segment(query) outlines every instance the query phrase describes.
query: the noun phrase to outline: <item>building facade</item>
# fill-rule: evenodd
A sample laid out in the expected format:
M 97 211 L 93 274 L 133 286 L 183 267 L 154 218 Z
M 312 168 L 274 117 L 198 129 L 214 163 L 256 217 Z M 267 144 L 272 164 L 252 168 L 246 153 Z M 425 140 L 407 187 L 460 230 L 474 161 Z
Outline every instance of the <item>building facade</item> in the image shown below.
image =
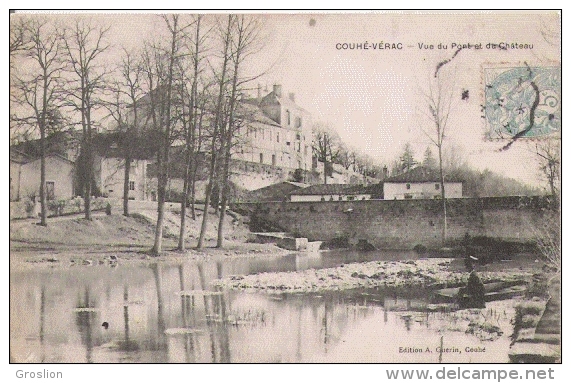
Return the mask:
M 39 198 L 40 192 L 41 158 L 31 158 L 21 153 L 17 153 L 11 152 L 10 159 L 10 201 L 17 201 L 34 196 Z M 55 153 L 46 154 L 45 162 L 46 176 L 46 197 L 48 201 L 53 200 L 69 199 L 74 197 L 75 163 Z
M 96 156 L 94 163 L 94 168 L 95 182 L 104 197 L 123 199 L 125 163 L 124 159 L 117 157 Z M 129 172 L 129 199 L 134 200 L 144 200 L 148 199 L 147 192 L 147 181 L 146 170 L 148 161 L 143 159 L 135 159 L 131 161 L 131 166 Z
M 291 202 L 310 202 L 333 201 L 345 201 L 368 200 L 372 198 L 372 194 L 370 192 L 368 187 L 364 185 L 338 184 L 320 184 L 310 186 L 291 192 L 290 195 Z
M 401 174 L 386 179 L 383 184 L 384 199 L 390 200 L 397 199 L 426 199 L 441 198 L 441 190 L 440 177 L 437 170 L 419 166 Z M 455 178 L 446 178 L 444 184 L 446 198 L 461 198 L 463 195 L 463 181 Z
M 245 125 L 241 132 L 241 141 L 234 159 L 289 169 L 296 169 L 311 170 L 311 161 L 312 155 L 311 144 L 312 140 L 311 129 L 311 114 L 296 104 L 294 93 L 289 93 L 287 98 L 283 96 L 281 85 L 274 85 L 271 92 L 262 97 L 262 90 L 258 87 L 258 97 L 254 99 L 243 100 L 243 103 L 247 104 L 251 114 L 249 123 Z

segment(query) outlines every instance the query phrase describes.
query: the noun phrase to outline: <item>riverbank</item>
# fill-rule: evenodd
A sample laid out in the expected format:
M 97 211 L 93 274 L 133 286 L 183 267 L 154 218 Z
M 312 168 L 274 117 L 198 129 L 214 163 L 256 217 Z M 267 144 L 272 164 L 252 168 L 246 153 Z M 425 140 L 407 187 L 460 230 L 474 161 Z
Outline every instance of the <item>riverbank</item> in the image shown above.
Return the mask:
M 48 227 L 37 225 L 36 220 L 10 221 L 10 260 L 13 267 L 19 263 L 67 266 L 72 265 L 111 264 L 124 261 L 162 261 L 198 258 L 208 256 L 221 257 L 234 256 L 275 255 L 286 254 L 290 252 L 271 244 L 249 243 L 250 234 L 248 228 L 238 219 L 227 216 L 225 222 L 225 244 L 223 249 L 215 249 L 218 226 L 218 217 L 211 211 L 207 227 L 203 249 L 195 249 L 202 220 L 202 211 L 199 210 L 195 221 L 188 215 L 186 226 L 186 251 L 177 251 L 180 216 L 178 210 L 170 210 L 165 213 L 163 240 L 163 253 L 158 257 L 152 257 L 149 252 L 153 245 L 156 216 L 156 211 L 146 210 L 135 213 L 128 217 L 117 214 L 110 215 L 94 214 L 91 221 L 87 221 L 80 216 L 62 217 L 48 221 Z

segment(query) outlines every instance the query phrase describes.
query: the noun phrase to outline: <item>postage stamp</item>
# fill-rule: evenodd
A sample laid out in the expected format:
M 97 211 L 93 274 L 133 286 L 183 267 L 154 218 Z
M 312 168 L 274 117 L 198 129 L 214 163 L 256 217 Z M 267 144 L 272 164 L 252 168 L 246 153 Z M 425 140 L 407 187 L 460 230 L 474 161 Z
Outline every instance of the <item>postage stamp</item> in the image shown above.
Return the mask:
M 535 138 L 548 136 L 561 131 L 561 67 L 554 66 L 525 65 L 499 66 L 484 66 L 482 70 L 484 87 L 484 100 L 483 107 L 485 115 L 486 133 L 486 138 L 490 139 Z

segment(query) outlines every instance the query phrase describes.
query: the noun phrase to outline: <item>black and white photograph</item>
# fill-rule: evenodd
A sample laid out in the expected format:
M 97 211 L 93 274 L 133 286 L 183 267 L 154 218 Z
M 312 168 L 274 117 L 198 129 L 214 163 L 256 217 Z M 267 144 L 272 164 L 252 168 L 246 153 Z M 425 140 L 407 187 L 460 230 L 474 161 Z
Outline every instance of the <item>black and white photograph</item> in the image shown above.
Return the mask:
M 521 363 L 561 364 L 561 132 L 562 26 L 560 10 L 448 11 L 25 11 L 9 12 L 9 359 L 26 378 L 59 378 L 57 368 L 43 369 L 40 364 L 253 363 L 498 364 Z M 457 378 L 480 379 L 478 369 L 461 376 Z

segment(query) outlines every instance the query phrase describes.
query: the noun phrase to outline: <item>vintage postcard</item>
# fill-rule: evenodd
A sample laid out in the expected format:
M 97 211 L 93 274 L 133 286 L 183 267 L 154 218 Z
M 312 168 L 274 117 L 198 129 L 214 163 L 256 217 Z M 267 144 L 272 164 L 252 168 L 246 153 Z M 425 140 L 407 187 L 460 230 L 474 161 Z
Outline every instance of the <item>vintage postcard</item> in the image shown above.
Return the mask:
M 552 11 L 180 12 L 111 12 L 103 13 L 16 12 L 10 15 L 10 363 L 561 363 L 561 12 Z M 21 368 L 22 378 L 58 378 L 56 369 Z

